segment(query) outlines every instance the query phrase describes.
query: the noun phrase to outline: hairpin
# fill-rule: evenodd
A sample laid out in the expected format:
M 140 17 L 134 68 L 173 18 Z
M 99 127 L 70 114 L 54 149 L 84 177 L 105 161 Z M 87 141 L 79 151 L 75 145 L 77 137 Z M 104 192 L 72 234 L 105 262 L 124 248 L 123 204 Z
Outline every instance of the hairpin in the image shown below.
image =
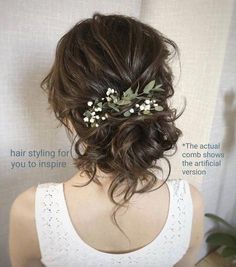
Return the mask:
M 142 93 L 138 94 L 139 84 L 134 93 L 131 88 L 131 87 L 124 91 L 122 96 L 120 99 L 118 93 L 115 89 L 108 88 L 106 92 L 106 97 L 101 98 L 101 100 L 97 99 L 94 101 L 88 101 L 86 105 L 90 107 L 83 113 L 84 117 L 83 119 L 87 127 L 97 127 L 104 121 L 108 118 L 109 111 L 113 111 L 112 113 L 116 112 L 120 112 L 123 107 L 132 103 L 133 100 L 141 100 L 141 103 L 136 103 L 134 107 L 132 107 L 128 110 L 123 113 L 123 116 L 128 117 L 133 114 L 144 115 L 152 114 L 152 111 L 163 111 L 163 107 L 158 104 L 153 93 L 163 91 L 165 90 L 161 88 L 162 84 L 155 85 L 155 80 L 151 80 L 145 87 Z

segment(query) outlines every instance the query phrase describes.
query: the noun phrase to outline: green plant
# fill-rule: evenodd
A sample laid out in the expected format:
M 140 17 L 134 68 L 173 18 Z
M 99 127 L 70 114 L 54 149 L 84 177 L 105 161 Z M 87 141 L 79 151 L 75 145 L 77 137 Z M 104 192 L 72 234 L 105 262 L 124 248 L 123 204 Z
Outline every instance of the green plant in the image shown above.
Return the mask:
M 206 240 L 206 242 L 213 245 L 218 246 L 222 249 L 221 250 L 220 254 L 224 257 L 231 257 L 235 258 L 236 256 L 236 228 L 231 225 L 219 216 L 210 213 L 206 213 L 205 216 L 211 219 L 216 222 L 221 224 L 227 227 L 228 231 L 228 232 L 219 231 L 212 233 L 209 234 Z

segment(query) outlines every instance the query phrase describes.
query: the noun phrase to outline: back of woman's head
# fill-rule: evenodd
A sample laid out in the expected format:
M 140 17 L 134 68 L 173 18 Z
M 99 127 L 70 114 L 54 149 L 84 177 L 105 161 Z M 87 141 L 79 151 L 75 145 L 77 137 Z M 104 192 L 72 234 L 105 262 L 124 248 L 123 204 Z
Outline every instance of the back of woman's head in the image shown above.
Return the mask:
M 77 155 L 74 160 L 77 167 L 87 173 L 95 182 L 99 183 L 95 176 L 97 167 L 102 171 L 113 175 L 113 179 L 108 192 L 114 202 L 114 194 L 123 188 L 123 199 L 120 204 L 127 202 L 135 192 L 144 192 L 154 187 L 156 180 L 156 175 L 149 170 L 153 168 L 162 169 L 154 164 L 159 159 L 164 158 L 169 163 L 164 152 L 177 147 L 176 143 L 182 132 L 175 126 L 174 121 L 180 116 L 176 116 L 176 109 L 170 107 L 167 101 L 174 93 L 173 86 L 173 74 L 168 62 L 178 51 L 177 45 L 157 30 L 146 24 L 142 23 L 134 18 L 122 15 L 103 15 L 96 12 L 92 18 L 86 19 L 79 22 L 73 27 L 59 40 L 56 51 L 55 61 L 49 73 L 41 83 L 41 87 L 47 91 L 49 102 L 56 116 L 67 128 L 70 123 L 79 138 L 75 143 L 75 151 Z M 139 86 L 138 92 L 142 93 L 144 86 L 154 79 L 157 84 L 162 84 L 162 90 L 156 94 L 156 98 L 164 110 L 145 115 L 139 115 L 135 112 L 128 117 L 122 116 L 124 112 L 133 107 L 137 100 L 124 107 L 121 112 L 112 113 L 97 127 L 87 127 L 82 115 L 88 108 L 87 102 L 106 97 L 107 88 L 114 88 L 120 96 L 129 86 L 134 90 Z M 86 145 L 85 151 L 81 153 L 80 144 Z M 143 184 L 143 188 L 136 190 L 139 183 Z

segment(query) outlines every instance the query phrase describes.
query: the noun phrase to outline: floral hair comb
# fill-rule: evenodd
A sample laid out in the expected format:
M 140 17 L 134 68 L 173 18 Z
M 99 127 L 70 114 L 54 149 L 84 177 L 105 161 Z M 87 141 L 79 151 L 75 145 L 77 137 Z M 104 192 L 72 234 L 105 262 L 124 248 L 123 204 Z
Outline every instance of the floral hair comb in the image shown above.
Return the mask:
M 161 88 L 162 84 L 155 85 L 155 80 L 151 80 L 145 87 L 142 93 L 138 94 L 139 84 L 134 93 L 130 87 L 124 92 L 120 99 L 118 93 L 115 89 L 108 88 L 106 93 L 106 97 L 103 97 L 101 100 L 97 99 L 93 102 L 94 101 L 88 101 L 87 104 L 90 108 L 83 113 L 84 117 L 83 119 L 87 127 L 99 127 L 100 123 L 108 118 L 108 112 L 111 111 L 116 112 L 120 112 L 123 107 L 132 103 L 132 101 L 138 99 L 143 101 L 135 104 L 135 107 L 132 107 L 127 111 L 123 113 L 123 116 L 128 117 L 132 114 L 138 113 L 138 115 L 149 114 L 156 111 L 162 111 L 163 107 L 158 104 L 154 96 L 154 92 L 165 91 Z

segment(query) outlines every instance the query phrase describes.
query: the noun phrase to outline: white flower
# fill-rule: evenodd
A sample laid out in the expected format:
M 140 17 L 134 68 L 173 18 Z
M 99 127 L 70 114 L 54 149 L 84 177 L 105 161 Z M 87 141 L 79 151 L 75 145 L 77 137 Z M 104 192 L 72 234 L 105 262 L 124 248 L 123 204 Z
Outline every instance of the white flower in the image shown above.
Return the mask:
M 96 115 L 96 119 L 99 119 L 100 118 L 99 115 Z
M 150 100 L 148 99 L 146 99 L 145 102 L 146 104 L 150 104 Z
M 150 110 L 150 105 L 146 105 L 144 109 L 146 110 Z
M 109 96 L 111 93 L 114 93 L 114 89 L 108 88 L 106 94 L 107 95 Z
M 106 119 L 103 115 L 102 118 L 102 120 L 105 120 Z
M 86 122 L 90 121 L 89 120 L 88 117 L 85 117 L 83 120 Z
M 116 91 L 113 89 L 111 89 L 111 92 L 114 93 Z
M 140 110 L 144 110 L 144 106 L 142 104 L 140 107 Z
M 93 104 L 93 102 L 92 101 L 88 101 L 87 104 L 88 106 L 92 106 Z
M 97 113 L 93 112 L 90 114 L 94 115 Z
M 90 121 L 92 123 L 95 121 L 94 118 L 91 118 Z
M 96 125 L 94 126 L 98 127 L 100 125 L 96 123 Z
M 102 111 L 102 108 L 98 107 L 97 109 L 98 111 Z
M 157 102 L 156 104 L 155 102 L 154 106 L 158 106 Z
M 134 105 L 137 107 L 141 106 L 137 103 L 137 104 Z
M 130 110 L 130 113 L 134 113 L 134 109 L 132 107 Z

